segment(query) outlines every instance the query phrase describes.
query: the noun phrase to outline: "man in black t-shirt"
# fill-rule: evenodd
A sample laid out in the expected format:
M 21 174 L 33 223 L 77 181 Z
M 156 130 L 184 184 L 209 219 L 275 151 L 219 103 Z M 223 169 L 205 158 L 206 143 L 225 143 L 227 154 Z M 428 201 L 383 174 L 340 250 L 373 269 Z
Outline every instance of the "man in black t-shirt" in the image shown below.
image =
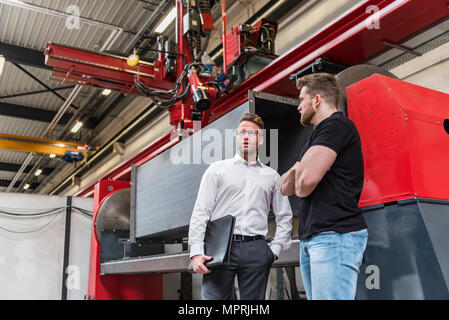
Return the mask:
M 355 299 L 357 278 L 368 236 L 367 227 L 358 204 L 363 185 L 364 171 L 360 138 L 356 127 L 353 122 L 337 109 L 340 88 L 333 74 L 318 73 L 301 77 L 297 82 L 297 86 L 300 91 L 298 111 L 301 115 L 300 123 L 304 126 L 316 125 L 315 129 L 301 151 L 298 161 L 281 177 L 281 191 L 284 195 L 300 197 L 299 227 L 301 275 L 308 299 Z

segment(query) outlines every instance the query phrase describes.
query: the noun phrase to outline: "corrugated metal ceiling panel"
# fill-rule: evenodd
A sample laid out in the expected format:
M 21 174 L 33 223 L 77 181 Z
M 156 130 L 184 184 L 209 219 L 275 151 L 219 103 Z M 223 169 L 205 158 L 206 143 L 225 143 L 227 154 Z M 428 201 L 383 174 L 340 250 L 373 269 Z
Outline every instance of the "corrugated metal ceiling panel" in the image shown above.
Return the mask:
M 51 42 L 98 51 L 111 34 L 113 27 L 107 28 L 80 22 L 80 28 L 71 30 L 66 27 L 66 19 L 26 9 L 0 4 L 0 41 L 38 50 L 43 51 L 47 42 Z M 145 4 L 137 0 L 97 0 L 93 1 L 81 0 L 66 0 L 60 1 L 38 0 L 29 0 L 24 2 L 42 7 L 65 12 L 69 6 L 77 5 L 81 17 L 87 18 L 122 27 L 126 30 L 131 30 L 135 32 L 151 12 L 142 9 Z M 7 62 L 0 80 L 0 96 L 10 95 L 45 89 L 44 87 L 11 63 Z M 49 123 L 0 116 L 0 133 L 30 136 L 40 136 Z M 52 93 L 45 93 L 2 99 L 0 101 L 20 105 L 47 110 L 58 111 L 65 102 Z M 50 71 L 27 66 L 22 66 L 52 89 L 62 86 L 60 82 L 50 80 Z M 88 96 L 96 89 L 84 88 L 72 103 L 79 107 L 86 103 Z M 134 34 L 124 33 L 111 49 L 118 50 L 121 42 L 127 43 Z M 72 89 L 67 89 L 56 92 L 64 98 L 68 97 Z
M 14 118 L 15 117 L 0 116 L 0 133 L 3 134 L 16 135 L 23 136 L 36 137 L 40 137 L 48 126 L 48 124 L 44 122 L 35 121 L 31 120 Z
M 11 63 L 7 61 L 2 75 L 0 78 L 0 90 L 1 96 L 5 96 L 40 90 L 44 90 L 46 88 L 34 80 L 26 74 Z M 18 97 L 2 99 L 0 101 L 20 105 L 48 110 L 57 111 L 63 103 L 63 100 L 51 93 L 41 93 L 43 94 L 29 95 Z M 48 71 L 27 66 L 21 66 L 24 68 L 51 88 L 56 88 L 62 86 L 58 82 L 49 80 L 50 73 Z M 71 89 L 56 92 L 66 99 L 70 93 Z
M 24 162 L 28 154 L 28 153 L 12 151 L 4 150 L 0 150 L 0 156 L 1 162 L 12 163 L 18 163 L 20 164 Z
M 9 181 L 13 179 L 15 174 L 15 172 L 7 171 L 1 171 L 0 169 L 0 180 L 9 180 Z
M 81 22 L 79 29 L 70 29 L 66 27 L 66 19 L 35 11 L 3 4 L 0 4 L 0 41 L 35 50 L 43 51 L 48 41 L 98 52 L 108 39 L 116 26 L 123 28 L 123 32 L 111 48 L 112 51 L 121 52 L 133 38 L 135 33 L 142 27 L 152 12 L 143 7 L 155 9 L 160 0 L 153 0 L 154 6 L 137 0 L 25 0 L 21 2 L 63 12 L 70 6 L 77 5 L 81 17 L 113 25 L 109 27 L 88 24 Z M 0 96 L 12 95 L 46 89 L 10 62 L 7 62 L 3 73 L 0 79 Z M 0 133 L 34 137 L 40 137 L 47 127 L 49 123 L 4 116 L 0 116 Z M 53 111 L 58 111 L 63 104 L 62 100 L 50 92 L 3 99 L 0 101 L 24 106 Z M 22 66 L 28 71 L 51 88 L 65 86 L 58 81 L 50 80 L 51 72 L 46 70 L 28 66 Z M 24 162 L 29 153 L 0 150 L 0 161 L 20 164 Z M 92 88 L 83 88 L 72 104 L 81 107 L 86 103 L 91 93 L 96 91 Z M 16 173 L 0 171 L 0 179 L 12 180 Z M 62 97 L 67 98 L 73 89 L 57 91 Z M 62 127 L 58 126 L 53 130 L 52 138 L 57 138 L 57 134 L 61 132 Z M 52 160 L 47 165 L 54 165 L 56 160 Z M 5 191 L 7 187 L 0 187 L 0 191 Z M 75 109 L 68 109 L 73 113 Z
M 150 11 L 142 9 L 145 4 L 136 0 L 97 0 L 93 1 L 79 0 L 49 1 L 41 0 L 25 1 L 35 5 L 64 12 L 71 6 L 78 6 L 80 16 L 113 25 L 108 28 L 101 26 L 95 26 L 80 22 L 80 29 L 68 29 L 64 18 L 54 16 L 21 8 L 0 4 L 0 31 L 0 40 L 6 42 L 43 51 L 47 42 L 53 42 L 93 50 L 99 50 L 111 33 L 114 25 L 122 27 L 126 31 L 136 32 Z M 124 40 L 130 39 L 133 35 L 125 32 L 119 39 L 113 49 L 119 49 L 118 45 Z

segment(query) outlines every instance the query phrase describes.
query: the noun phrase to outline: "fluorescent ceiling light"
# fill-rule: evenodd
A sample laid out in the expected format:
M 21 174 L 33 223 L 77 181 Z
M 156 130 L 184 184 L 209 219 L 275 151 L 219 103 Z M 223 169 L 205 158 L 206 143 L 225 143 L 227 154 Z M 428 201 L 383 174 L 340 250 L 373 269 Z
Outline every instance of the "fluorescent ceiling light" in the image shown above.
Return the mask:
M 42 172 L 42 169 L 38 169 L 35 173 L 35 176 L 39 176 Z
M 5 59 L 3 55 L 0 55 L 0 75 L 2 74 L 5 63 Z
M 155 30 L 156 33 L 162 33 L 168 26 L 176 17 L 176 7 L 173 7 L 166 17 L 165 17 Z
M 71 130 L 72 134 L 73 133 L 79 132 L 77 131 L 82 127 L 83 123 L 79 121 L 78 120 Z
M 23 188 L 26 190 L 31 186 L 29 184 L 25 184 Z
M 102 91 L 102 95 L 106 96 L 110 94 L 111 92 L 111 90 L 109 89 L 105 89 Z
M 50 158 L 54 158 L 57 156 L 54 154 L 50 154 L 49 156 Z

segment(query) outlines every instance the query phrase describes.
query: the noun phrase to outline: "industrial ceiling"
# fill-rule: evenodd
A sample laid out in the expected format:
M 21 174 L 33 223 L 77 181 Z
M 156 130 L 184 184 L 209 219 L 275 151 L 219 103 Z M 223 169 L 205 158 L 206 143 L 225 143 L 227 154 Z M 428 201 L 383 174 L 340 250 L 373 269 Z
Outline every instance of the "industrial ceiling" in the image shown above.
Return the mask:
M 122 108 L 132 101 L 134 97 L 126 97 L 122 94 L 113 92 L 106 96 L 98 89 L 86 87 L 78 87 L 53 80 L 51 70 L 44 62 L 45 45 L 49 42 L 97 52 L 110 53 L 123 56 L 131 54 L 134 48 L 138 48 L 141 59 L 152 61 L 155 56 L 153 52 L 147 50 L 155 45 L 157 34 L 153 31 L 174 5 L 174 1 L 112 0 L 67 0 L 59 1 L 37 0 L 18 1 L 14 0 L 0 0 L 0 54 L 7 58 L 0 80 L 0 134 L 78 142 L 89 144 L 105 126 L 104 122 L 115 109 Z M 64 167 L 76 167 L 78 164 L 69 164 L 60 158 L 50 158 L 48 155 L 5 150 L 0 150 L 0 191 L 36 193 Z M 85 124 L 76 134 L 69 131 L 80 118 Z M 174 22 L 163 32 L 170 38 L 174 37 Z M 51 123 L 59 113 L 63 113 L 59 121 Z M 44 170 L 39 176 L 34 175 L 38 169 Z M 235 1 L 228 1 L 228 5 L 232 5 Z

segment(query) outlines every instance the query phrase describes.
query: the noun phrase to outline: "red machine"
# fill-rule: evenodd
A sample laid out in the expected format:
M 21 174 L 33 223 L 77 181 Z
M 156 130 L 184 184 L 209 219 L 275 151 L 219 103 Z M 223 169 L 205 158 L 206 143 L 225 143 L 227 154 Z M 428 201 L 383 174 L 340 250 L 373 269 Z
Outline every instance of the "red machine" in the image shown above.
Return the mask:
M 202 120 L 202 127 L 208 123 L 210 114 L 214 114 L 214 121 L 247 101 L 249 89 L 284 96 L 297 97 L 297 91 L 288 76 L 321 56 L 346 65 L 359 64 L 388 48 L 382 40 L 397 44 L 449 17 L 449 10 L 446 0 L 435 0 L 430 7 L 428 2 L 417 0 L 370 0 L 362 1 L 341 18 L 286 53 L 252 77 L 244 81 L 228 95 L 223 95 L 217 85 L 211 83 L 213 78 L 202 75 L 204 70 L 199 62 L 195 62 L 201 52 L 199 36 L 211 28 L 210 17 L 203 19 L 203 29 L 192 29 L 189 21 L 196 19 L 194 13 L 189 14 L 178 0 L 176 71 L 175 79 L 167 73 L 166 52 L 161 53 L 159 59 L 152 64 L 142 63 L 137 67 L 128 67 L 124 58 L 105 55 L 49 44 L 46 49 L 47 63 L 55 68 L 54 76 L 82 85 L 113 89 L 128 94 L 142 94 L 150 96 L 163 107 L 168 107 L 170 111 L 170 122 L 176 127 L 193 128 L 193 120 Z M 380 185 L 375 186 L 368 180 L 361 201 L 362 206 L 385 201 L 391 201 L 404 194 L 418 194 L 425 197 L 430 187 L 434 192 L 439 185 L 429 186 L 429 179 L 442 181 L 441 172 L 435 169 L 438 165 L 420 162 L 419 151 L 425 148 L 426 152 L 435 152 L 431 138 L 433 133 L 444 139 L 444 128 L 448 131 L 449 121 L 432 115 L 432 106 L 428 105 L 429 114 L 422 114 L 414 106 L 428 102 L 425 91 L 410 85 L 410 90 L 417 93 L 419 98 L 406 110 L 401 108 L 398 100 L 393 100 L 391 113 L 376 114 L 376 109 L 366 109 L 362 112 L 372 112 L 372 119 L 388 119 L 390 126 L 384 132 L 372 122 L 360 124 L 359 128 L 363 141 L 365 136 L 374 135 L 371 145 L 363 144 L 365 153 L 375 147 L 376 141 L 387 136 L 396 146 L 394 152 L 401 152 L 399 160 L 388 163 L 388 158 L 383 158 L 384 166 L 391 165 L 395 176 L 390 173 L 382 192 L 374 190 Z M 124 298 L 161 298 L 161 276 L 148 275 L 136 276 L 135 281 L 129 281 L 128 276 L 115 276 L 109 280 L 99 275 L 98 243 L 93 235 L 92 241 L 89 295 L 95 299 Z M 95 192 L 96 211 L 108 192 L 104 189 L 107 183 L 123 183 L 115 180 L 130 180 L 131 166 L 143 164 L 178 142 L 170 139 L 169 132 L 146 149 L 105 175 L 97 186 L 93 185 L 79 192 L 76 196 L 90 196 Z M 241 37 L 234 29 L 228 37 L 230 43 L 240 43 L 240 47 L 229 50 L 228 65 L 236 62 L 241 45 Z M 365 26 L 372 14 L 365 9 L 373 5 L 379 8 L 380 29 L 369 29 Z M 353 94 L 355 90 L 360 90 L 367 83 L 359 83 L 350 88 L 351 96 L 359 96 L 361 100 L 381 98 L 370 91 Z M 396 85 L 395 81 L 376 76 L 366 80 L 379 89 Z M 367 176 L 383 174 L 377 162 L 366 162 Z M 415 132 L 425 126 L 432 134 L 422 136 L 414 135 L 415 139 L 402 146 L 410 132 Z M 397 90 L 394 98 L 410 101 L 405 92 Z M 402 175 L 417 169 L 411 179 L 405 179 L 400 183 Z M 350 108 L 350 116 L 358 124 L 358 113 Z M 269 41 L 263 36 L 262 43 L 272 48 Z M 146 295 L 143 291 L 147 290 L 150 285 L 153 295 Z M 448 157 L 433 157 L 438 163 Z M 254 34 L 253 42 L 262 38 Z M 426 172 L 420 171 L 424 166 L 429 167 Z M 131 284 L 130 292 L 123 289 Z M 439 94 L 432 92 L 433 100 Z M 425 173 L 430 178 L 422 178 Z
M 100 253 L 101 247 L 96 228 L 98 226 L 97 222 L 99 219 L 98 214 L 101 207 L 110 196 L 124 189 L 129 189 L 131 184 L 127 181 L 116 181 L 100 180 L 95 187 L 93 220 L 94 224 L 93 229 L 92 228 L 88 292 L 87 299 L 104 300 L 123 300 L 162 299 L 162 275 L 100 275 Z
M 447 167 L 449 156 L 449 150 L 443 146 L 447 146 L 449 139 L 449 112 L 447 107 L 449 103 L 449 95 L 394 79 L 376 74 L 357 83 L 347 89 L 348 98 L 348 115 L 357 126 L 361 137 L 362 147 L 365 157 L 365 182 L 359 205 L 363 207 L 415 197 L 449 200 L 446 183 L 449 179 L 449 171 Z
M 232 28 L 230 33 L 226 35 L 226 69 L 229 70 L 231 66 L 238 62 L 239 59 L 248 59 L 249 56 L 259 54 L 273 58 L 276 58 L 275 53 L 275 45 L 274 41 L 277 33 L 277 23 L 266 19 L 261 19 L 253 26 L 246 24 L 239 24 L 236 28 Z M 241 65 L 244 61 L 240 61 Z

